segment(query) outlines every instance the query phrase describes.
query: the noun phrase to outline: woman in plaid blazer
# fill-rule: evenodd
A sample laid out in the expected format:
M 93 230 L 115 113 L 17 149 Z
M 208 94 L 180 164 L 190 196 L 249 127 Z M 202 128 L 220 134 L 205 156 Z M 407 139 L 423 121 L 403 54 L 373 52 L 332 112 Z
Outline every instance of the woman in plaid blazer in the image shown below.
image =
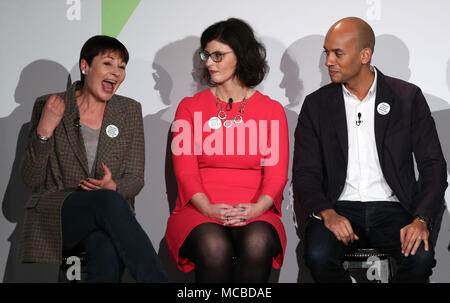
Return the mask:
M 138 282 L 162 282 L 168 280 L 150 240 L 134 216 L 134 198 L 144 185 L 144 164 L 145 156 L 142 112 L 140 102 L 114 94 L 125 77 L 125 69 L 129 56 L 125 46 L 116 39 L 105 36 L 94 36 L 85 43 L 81 51 L 79 63 L 82 81 L 75 82 L 66 92 L 39 97 L 34 106 L 27 150 L 22 163 L 22 173 L 25 184 L 32 188 L 32 196 L 26 204 L 25 222 L 21 245 L 23 262 L 61 263 L 63 251 L 69 251 L 80 248 L 86 251 L 88 262 L 88 282 L 119 282 L 124 264 L 128 267 L 131 273 Z

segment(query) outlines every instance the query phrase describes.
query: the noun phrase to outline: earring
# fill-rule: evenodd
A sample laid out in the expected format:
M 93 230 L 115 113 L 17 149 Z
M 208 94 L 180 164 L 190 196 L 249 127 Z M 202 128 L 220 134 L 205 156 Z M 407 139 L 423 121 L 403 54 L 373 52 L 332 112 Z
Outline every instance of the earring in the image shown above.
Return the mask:
M 84 70 L 82 70 L 82 74 L 85 75 L 86 73 L 86 71 Z

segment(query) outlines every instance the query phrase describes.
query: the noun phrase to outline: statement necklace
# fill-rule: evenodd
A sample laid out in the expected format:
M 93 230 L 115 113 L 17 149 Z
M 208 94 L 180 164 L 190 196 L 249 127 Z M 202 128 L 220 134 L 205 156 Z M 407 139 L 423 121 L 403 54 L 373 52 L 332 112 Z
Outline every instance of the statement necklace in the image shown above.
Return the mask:
M 232 127 L 233 123 L 238 124 L 243 121 L 242 115 L 243 116 L 246 104 L 246 95 L 243 99 L 237 113 L 232 120 L 227 119 L 227 113 L 223 109 L 222 105 L 222 101 L 216 95 L 216 107 L 218 108 L 218 112 L 217 116 L 211 117 L 208 122 L 210 128 L 215 129 L 219 129 L 222 124 L 223 119 L 223 126 L 227 128 Z M 230 98 L 226 108 L 227 111 L 231 110 L 232 106 L 233 100 L 234 99 Z

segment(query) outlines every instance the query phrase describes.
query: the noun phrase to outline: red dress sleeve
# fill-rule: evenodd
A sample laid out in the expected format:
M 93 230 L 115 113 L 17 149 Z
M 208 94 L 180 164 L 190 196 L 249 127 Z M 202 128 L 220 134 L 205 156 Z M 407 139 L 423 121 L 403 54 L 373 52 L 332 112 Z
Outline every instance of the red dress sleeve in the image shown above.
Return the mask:
M 273 200 L 276 211 L 281 215 L 282 194 L 287 181 L 288 181 L 289 143 L 288 126 L 284 109 L 281 104 L 277 102 L 273 102 L 272 114 L 273 114 L 268 124 L 268 141 L 267 143 L 270 148 L 270 152 L 263 158 L 263 178 L 261 194 L 269 195 Z
M 197 157 L 194 153 L 194 130 L 193 116 L 188 107 L 187 99 L 185 98 L 180 102 L 175 115 L 175 120 L 172 125 L 173 138 L 172 140 L 171 149 L 175 175 L 177 181 L 178 191 L 177 208 L 182 208 L 189 202 L 194 194 L 204 191 L 199 172 L 198 161 Z

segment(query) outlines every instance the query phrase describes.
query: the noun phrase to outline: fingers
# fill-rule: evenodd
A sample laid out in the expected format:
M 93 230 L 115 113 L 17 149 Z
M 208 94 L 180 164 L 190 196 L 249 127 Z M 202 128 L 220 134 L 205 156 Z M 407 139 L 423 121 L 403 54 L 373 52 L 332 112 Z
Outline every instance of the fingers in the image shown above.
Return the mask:
M 416 239 L 412 237 L 413 236 L 409 233 L 406 238 L 404 253 L 405 257 L 406 257 L 410 254 L 413 247 L 416 241 Z M 419 241 L 419 246 L 420 244 L 420 239 Z
M 240 204 L 233 207 L 232 206 L 228 209 L 225 211 L 224 215 L 226 219 L 224 225 L 227 226 L 243 226 L 247 224 L 249 220 L 249 216 L 251 215 L 251 205 L 248 205 Z
M 101 164 L 104 171 L 104 177 L 102 178 L 108 177 L 106 178 L 111 178 L 112 176 L 111 172 L 107 166 L 103 161 Z
M 420 245 L 422 241 L 421 237 L 420 236 L 416 238 L 413 244 L 411 252 L 411 255 L 415 255 L 416 252 Z
M 424 244 L 424 247 L 425 251 L 429 251 L 429 246 L 428 239 L 427 238 L 423 240 Z
M 227 224 L 225 225 L 234 226 L 243 226 L 248 224 L 248 218 L 244 216 L 239 216 L 241 217 L 228 217 L 228 219 L 226 222 Z
M 57 115 L 58 117 L 62 117 L 65 110 L 65 105 L 64 100 L 60 97 L 56 95 L 51 95 L 47 101 L 46 104 L 46 109 Z
M 109 188 L 108 184 L 110 184 L 112 180 L 112 174 L 111 172 L 104 162 L 101 163 L 101 164 L 104 171 L 104 175 L 102 179 L 103 184 L 107 186 Z
M 325 226 L 335 235 L 338 240 L 342 242 L 346 245 L 349 243 L 353 243 L 355 240 L 359 240 L 359 238 L 354 232 L 351 225 L 350 221 L 344 217 L 337 214 L 325 222 Z
M 239 204 L 234 206 L 232 210 L 230 210 L 230 217 L 231 217 L 237 221 L 242 223 L 245 224 L 245 222 L 256 217 L 256 215 L 254 211 L 254 205 L 250 204 Z
M 38 134 L 48 137 L 52 135 L 54 130 L 60 122 L 63 116 L 65 108 L 64 100 L 60 98 L 60 97 L 56 95 L 52 95 L 47 100 L 40 119 L 37 129 Z
M 419 248 L 422 241 L 424 242 L 424 247 L 425 251 L 429 251 L 428 232 L 421 231 L 417 229 L 408 226 L 400 230 L 400 237 L 401 241 L 402 253 L 407 258 L 410 254 L 414 256 Z
M 405 233 L 405 228 L 402 228 L 400 231 L 400 240 L 401 244 L 402 254 L 404 253 L 404 243 L 405 237 L 406 231 Z
M 246 220 L 246 218 L 239 219 L 235 218 L 229 220 L 224 223 L 225 226 L 244 226 L 248 224 L 248 220 Z
M 80 184 L 78 186 L 84 190 L 90 191 L 91 190 L 97 190 L 101 189 L 101 181 L 99 180 L 89 178 L 89 179 L 84 180 L 80 180 Z
M 345 234 L 345 239 L 347 243 L 353 243 L 354 241 L 359 239 L 355 233 L 354 232 L 349 221 L 346 218 L 343 222 Z
M 222 203 L 219 203 L 215 204 L 211 204 L 209 207 L 210 211 L 208 216 L 224 225 L 227 225 L 227 223 L 229 215 L 227 215 L 227 211 L 233 207 L 229 205 Z

